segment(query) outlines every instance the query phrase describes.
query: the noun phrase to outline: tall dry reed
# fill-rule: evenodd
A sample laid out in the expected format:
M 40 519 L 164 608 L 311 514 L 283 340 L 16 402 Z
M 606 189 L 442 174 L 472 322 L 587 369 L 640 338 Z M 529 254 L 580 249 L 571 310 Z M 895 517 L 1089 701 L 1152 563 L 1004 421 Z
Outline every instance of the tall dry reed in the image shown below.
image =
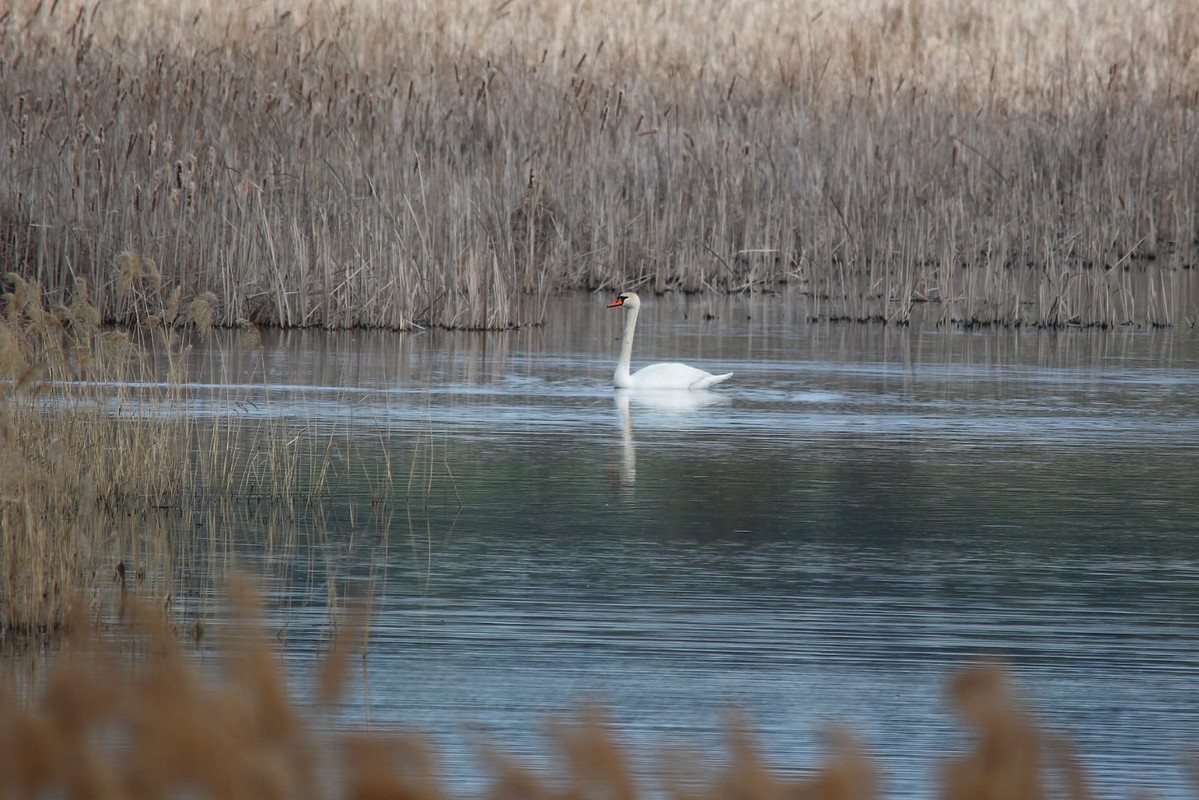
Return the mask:
M 789 287 L 809 296 L 816 316 L 906 322 L 915 303 L 935 302 L 940 320 L 964 324 L 1159 325 L 1195 322 L 1199 181 L 1199 11 L 1187 0 L 996 3 L 923 0 L 664 2 L 382 3 L 360 0 L 288 8 L 209 2 L 170 4 L 20 0 L 0 21 L 0 264 L 59 298 L 79 275 L 90 280 L 104 320 L 128 318 L 104 269 L 120 250 L 140 252 L 188 293 L 213 292 L 218 324 L 497 328 L 539 321 L 547 293 L 583 287 L 729 292 Z

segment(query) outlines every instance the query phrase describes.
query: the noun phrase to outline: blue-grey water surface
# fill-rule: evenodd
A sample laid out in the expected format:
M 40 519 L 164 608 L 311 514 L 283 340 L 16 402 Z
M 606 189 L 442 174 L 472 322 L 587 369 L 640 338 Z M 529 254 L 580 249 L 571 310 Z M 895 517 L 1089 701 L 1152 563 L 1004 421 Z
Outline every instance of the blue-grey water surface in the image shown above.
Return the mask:
M 809 323 L 798 306 L 777 298 L 646 299 L 633 364 L 678 359 L 734 378 L 709 393 L 624 394 L 610 387 L 623 317 L 598 295 L 551 300 L 545 327 L 505 333 L 266 333 L 262 349 L 244 349 L 225 339 L 196 350 L 195 398 L 238 390 L 255 397 L 236 413 L 275 418 L 327 438 L 345 470 L 328 488 L 330 510 L 301 555 L 284 558 L 272 591 L 288 611 L 289 658 L 303 666 L 319 643 L 326 577 L 370 593 L 375 603 L 368 658 L 339 718 L 345 724 L 423 730 L 437 746 L 451 784 L 477 791 L 487 779 L 475 746 L 485 741 L 540 766 L 553 752 L 543 724 L 598 699 L 647 774 L 660 747 L 688 747 L 718 762 L 727 710 L 747 711 L 771 764 L 789 773 L 817 766 L 829 723 L 852 727 L 881 764 L 887 797 L 932 797 L 941 759 L 970 743 L 945 699 L 948 679 L 980 658 L 999 658 L 1048 730 L 1071 736 L 1100 797 L 1129 797 L 1142 787 L 1168 798 L 1194 796 L 1184 765 L 1199 748 L 1199 340 L 1194 331 L 980 331 Z

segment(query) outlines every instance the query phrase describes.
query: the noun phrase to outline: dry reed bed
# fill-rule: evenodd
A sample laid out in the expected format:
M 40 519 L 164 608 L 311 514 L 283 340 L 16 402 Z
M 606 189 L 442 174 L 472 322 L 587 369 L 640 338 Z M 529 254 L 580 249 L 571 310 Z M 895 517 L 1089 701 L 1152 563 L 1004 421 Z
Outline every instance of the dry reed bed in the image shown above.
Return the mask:
M 251 422 L 235 412 L 240 398 L 225 395 L 198 407 L 185 388 L 191 338 L 210 330 L 214 300 L 206 295 L 185 301 L 181 292 L 166 285 L 154 264 L 125 253 L 114 280 L 123 311 L 140 324 L 122 331 L 101 327 L 101 314 L 82 284 L 73 291 L 71 304 L 48 307 L 37 285 L 10 274 L 0 305 L 0 578 L 0 651 L 58 639 L 73 602 L 83 603 L 95 621 L 117 611 L 128 593 L 169 606 L 180 590 L 179 575 L 215 550 L 228 550 L 231 536 L 261 515 L 279 517 L 266 531 L 293 528 L 296 504 L 322 495 L 334 454 L 319 437 L 284 430 L 278 422 Z
M 137 604 L 116 638 L 96 636 L 88 624 L 79 624 L 39 688 L 21 688 L 12 671 L 0 686 L 0 795 L 123 798 L 176 796 L 251 797 L 450 798 L 434 752 L 416 735 L 376 730 L 333 734 L 323 715 L 335 708 L 355 659 L 362 654 L 370 615 L 361 612 L 337 627 L 313 682 L 314 696 L 302 700 L 289 685 L 263 616 L 240 589 L 234 617 L 220 626 L 212 649 L 202 656 L 182 646 L 159 612 Z M 561 768 L 551 775 L 527 768 L 485 747 L 479 752 L 494 777 L 482 796 L 494 798 L 634 798 L 650 792 L 675 798 L 808 798 L 824 800 L 866 800 L 884 796 L 885 780 L 861 745 L 847 732 L 833 732 L 825 763 L 781 775 L 764 761 L 746 724 L 731 720 L 723 768 L 708 767 L 700 754 L 664 751 L 653 776 L 637 769 L 602 714 L 593 710 L 551 728 Z M 1066 741 L 1039 730 L 995 666 L 979 666 L 959 674 L 950 684 L 950 698 L 971 735 L 959 755 L 941 763 L 938 796 L 950 800 L 1025 800 L 1053 796 L 1082 800 L 1090 796 L 1085 776 Z
M 1193 284 L 1199 202 L 1199 12 L 1188 0 L 991 3 L 941 0 L 856 0 L 852 2 L 502 2 L 309 4 L 281 13 L 219 2 L 86 4 L 22 0 L 0 20 L 0 264 L 64 298 L 77 275 L 89 279 L 105 320 L 128 315 L 106 273 L 116 253 L 127 250 L 153 260 L 179 286 L 217 296 L 217 324 L 499 328 L 539 321 L 547 293 L 580 288 L 740 291 L 791 285 L 812 296 L 816 316 L 907 321 L 914 302 L 940 302 L 940 319 L 968 324 L 1173 324 L 1197 318 Z

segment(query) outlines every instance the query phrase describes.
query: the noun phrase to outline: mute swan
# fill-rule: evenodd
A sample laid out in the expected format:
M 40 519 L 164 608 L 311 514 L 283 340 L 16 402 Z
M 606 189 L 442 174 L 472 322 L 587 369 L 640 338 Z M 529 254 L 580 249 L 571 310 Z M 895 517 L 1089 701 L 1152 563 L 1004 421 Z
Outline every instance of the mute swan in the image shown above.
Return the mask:
M 621 352 L 614 376 L 614 386 L 623 389 L 666 389 L 699 390 L 708 388 L 729 378 L 733 373 L 715 375 L 681 363 L 658 363 L 647 366 L 630 375 L 630 365 L 635 328 L 640 305 L 639 295 L 632 292 L 623 292 L 607 308 L 623 307 L 627 312 Z

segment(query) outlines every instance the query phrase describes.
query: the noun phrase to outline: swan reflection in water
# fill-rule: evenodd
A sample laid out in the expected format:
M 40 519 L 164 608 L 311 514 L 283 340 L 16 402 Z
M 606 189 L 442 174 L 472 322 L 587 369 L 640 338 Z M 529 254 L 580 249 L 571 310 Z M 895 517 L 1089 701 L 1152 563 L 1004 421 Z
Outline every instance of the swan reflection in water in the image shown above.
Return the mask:
M 681 391 L 668 389 L 656 390 L 648 389 L 617 389 L 614 393 L 614 400 L 621 422 L 622 447 L 619 468 L 619 487 L 623 493 L 629 493 L 634 488 L 636 480 L 636 458 L 632 419 L 634 413 L 649 412 L 658 412 L 657 418 L 666 421 L 669 428 L 669 419 L 677 419 L 709 406 L 728 403 L 730 399 L 726 395 L 706 390 Z

